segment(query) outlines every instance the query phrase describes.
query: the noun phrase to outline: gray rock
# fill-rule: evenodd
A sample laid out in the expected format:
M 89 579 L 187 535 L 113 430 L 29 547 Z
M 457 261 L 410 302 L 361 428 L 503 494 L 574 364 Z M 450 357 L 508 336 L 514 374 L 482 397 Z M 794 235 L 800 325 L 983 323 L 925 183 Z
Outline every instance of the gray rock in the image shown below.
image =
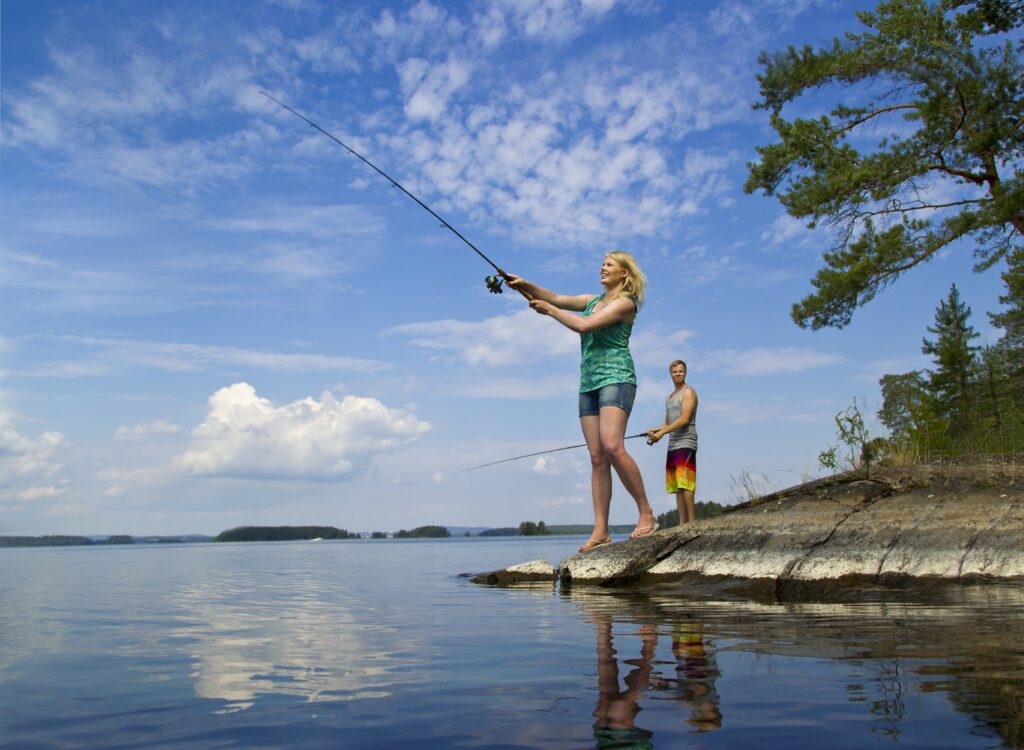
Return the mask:
M 470 580 L 475 583 L 502 586 L 513 585 L 518 583 L 544 581 L 555 582 L 557 573 L 547 560 L 534 560 L 503 569 L 477 575 Z
M 644 578 L 742 579 L 780 595 L 787 590 L 833 590 L 857 579 L 871 584 L 905 580 L 955 581 L 978 577 L 1001 578 L 1024 577 L 1024 492 L 1016 464 L 899 467 L 880 470 L 868 480 L 850 474 L 817 480 L 737 506 L 716 517 L 567 557 L 557 573 L 549 566 L 517 572 L 518 566 L 478 577 L 476 581 L 494 584 L 559 577 L 563 585 L 581 584 L 619 586 Z
M 560 563 L 560 577 L 563 585 L 570 585 L 575 582 L 582 583 L 598 583 L 609 586 L 621 585 L 632 581 L 642 575 L 654 564 L 678 545 L 682 537 L 672 531 L 660 531 L 635 539 L 629 539 L 584 553 L 578 553 L 567 558 Z

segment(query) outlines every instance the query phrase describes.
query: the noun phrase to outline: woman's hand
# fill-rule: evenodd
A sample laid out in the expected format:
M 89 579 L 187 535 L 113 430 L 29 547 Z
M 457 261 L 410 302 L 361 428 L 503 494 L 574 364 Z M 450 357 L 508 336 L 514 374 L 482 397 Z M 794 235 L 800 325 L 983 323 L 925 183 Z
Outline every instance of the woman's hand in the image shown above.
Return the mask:
M 557 308 L 547 301 L 539 299 L 534 299 L 529 302 L 531 309 L 532 309 L 540 314 L 551 316 Z
M 506 273 L 503 277 L 507 286 L 517 291 L 526 291 L 526 287 L 530 286 L 529 282 L 517 275 Z

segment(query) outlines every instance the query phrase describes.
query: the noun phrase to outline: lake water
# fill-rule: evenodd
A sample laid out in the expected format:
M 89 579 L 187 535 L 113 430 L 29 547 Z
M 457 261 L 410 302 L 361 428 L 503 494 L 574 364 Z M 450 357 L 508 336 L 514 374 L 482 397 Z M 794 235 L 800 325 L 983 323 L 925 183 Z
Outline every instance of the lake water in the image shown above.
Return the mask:
M 475 585 L 457 574 L 490 570 L 535 558 L 557 562 L 582 541 L 564 538 L 413 540 L 0 549 L 0 748 L 782 748 L 821 747 L 1018 748 L 1024 746 L 1024 587 L 1009 585 L 955 587 L 899 599 L 837 603 L 751 601 L 665 584 L 640 592 L 560 591 L 548 585 L 503 590 Z

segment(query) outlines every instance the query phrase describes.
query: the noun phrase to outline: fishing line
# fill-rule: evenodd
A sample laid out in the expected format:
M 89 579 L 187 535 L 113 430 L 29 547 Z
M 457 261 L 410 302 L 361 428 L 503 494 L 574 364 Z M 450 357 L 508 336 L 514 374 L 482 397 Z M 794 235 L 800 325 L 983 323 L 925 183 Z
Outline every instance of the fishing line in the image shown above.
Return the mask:
M 334 141 L 350 154 L 355 156 L 386 179 L 439 221 L 441 226 L 448 229 L 497 271 L 498 276 L 487 276 L 484 281 L 490 293 L 501 294 L 503 281 L 507 281 L 510 276 L 498 266 L 462 234 L 422 201 L 389 175 L 335 136 L 290 106 L 261 90 L 259 93 L 293 114 L 327 137 Z M 531 299 L 530 295 L 521 290 L 517 290 L 527 299 Z
M 526 458 L 582 447 L 586 447 L 587 443 L 583 443 L 527 454 L 475 466 L 465 470 L 464 473 L 475 470 L 507 462 L 514 461 Z M 624 437 L 625 440 L 648 436 L 646 432 Z M 652 441 L 648 440 L 648 445 L 653 445 Z

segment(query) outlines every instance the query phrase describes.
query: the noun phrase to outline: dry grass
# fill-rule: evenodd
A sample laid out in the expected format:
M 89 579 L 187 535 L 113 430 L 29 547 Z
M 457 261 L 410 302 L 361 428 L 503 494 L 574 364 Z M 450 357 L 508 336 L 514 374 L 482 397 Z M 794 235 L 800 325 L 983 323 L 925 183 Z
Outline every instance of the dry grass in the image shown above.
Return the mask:
M 730 485 L 734 496 L 738 502 L 749 502 L 770 494 L 780 491 L 782 487 L 762 474 L 756 474 L 747 469 L 742 469 L 738 478 L 730 473 Z

